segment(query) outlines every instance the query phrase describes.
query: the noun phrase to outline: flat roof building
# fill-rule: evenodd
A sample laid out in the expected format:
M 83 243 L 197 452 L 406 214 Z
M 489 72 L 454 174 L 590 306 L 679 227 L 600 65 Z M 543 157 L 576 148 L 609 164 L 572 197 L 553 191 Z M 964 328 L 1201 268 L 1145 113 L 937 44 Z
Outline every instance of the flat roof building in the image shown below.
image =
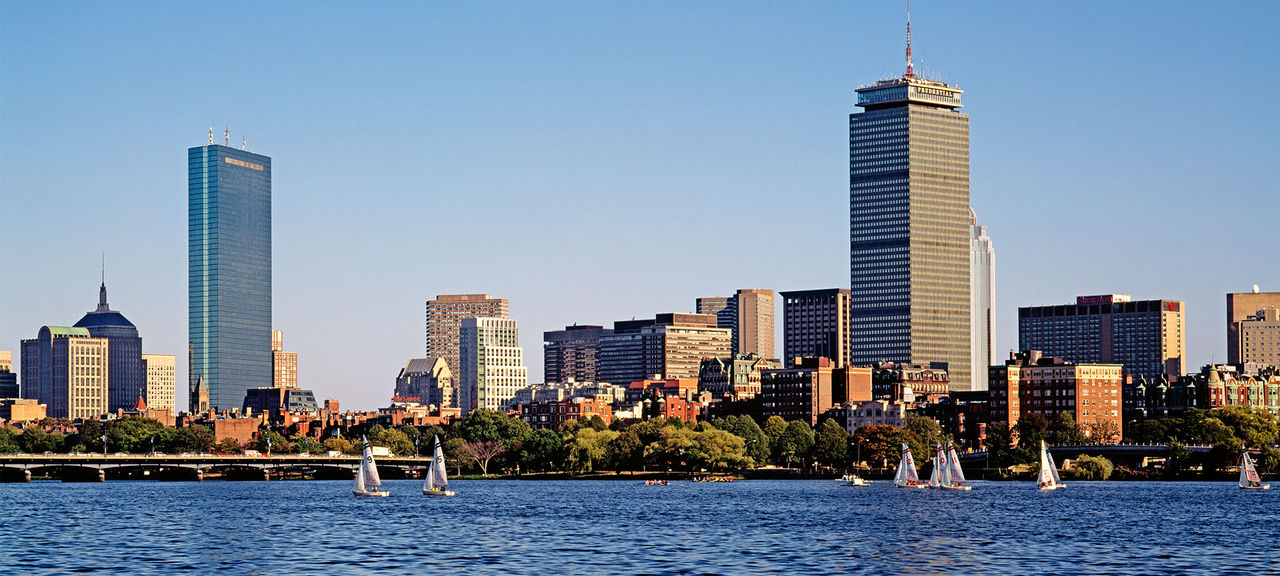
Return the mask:
M 1003 422 L 1015 430 L 1019 420 L 1029 414 L 1039 414 L 1050 424 L 1063 412 L 1069 413 L 1083 432 L 1096 442 L 1118 442 L 1122 439 L 1123 399 L 1122 382 L 1124 377 L 1121 364 L 1111 363 L 1071 363 L 1060 358 L 1044 357 L 1038 350 L 1011 353 L 1011 358 L 1003 365 L 989 367 L 989 414 L 990 422 Z
M 784 360 L 790 368 L 795 358 L 822 357 L 828 358 L 837 366 L 849 365 L 852 352 L 852 340 L 850 329 L 853 310 L 850 289 L 835 289 L 780 292 L 783 301 L 784 341 Z
M 453 374 L 461 374 L 460 353 L 460 333 L 462 321 L 468 318 L 509 318 L 509 302 L 505 299 L 492 298 L 489 294 L 456 294 L 454 295 L 437 295 L 436 300 L 426 301 L 426 358 L 444 358 Z
M 1239 364 L 1243 362 L 1240 353 L 1240 343 L 1239 324 L 1265 308 L 1280 308 L 1280 292 L 1259 292 L 1256 286 L 1254 292 L 1242 293 L 1230 293 L 1226 294 L 1227 336 L 1227 364 Z
M 1150 379 L 1163 374 L 1173 381 L 1185 373 L 1185 303 L 1175 300 L 1132 301 L 1128 295 L 1109 294 L 1078 297 L 1075 304 L 1048 306 L 1020 307 L 1018 313 L 1020 350 L 1041 350 L 1045 356 L 1058 357 L 1070 362 L 1114 363 L 1123 365 L 1126 374 Z

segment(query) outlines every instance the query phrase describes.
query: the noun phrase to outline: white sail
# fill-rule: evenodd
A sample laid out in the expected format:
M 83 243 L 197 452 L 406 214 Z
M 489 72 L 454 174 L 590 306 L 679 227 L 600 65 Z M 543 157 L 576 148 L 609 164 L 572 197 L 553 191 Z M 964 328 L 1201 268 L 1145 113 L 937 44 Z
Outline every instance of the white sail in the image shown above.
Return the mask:
M 362 489 L 366 487 L 378 488 L 381 484 L 373 455 L 372 446 L 365 442 L 364 444 L 363 459 L 361 465 L 360 479 L 358 482 L 357 487 Z
M 1058 487 L 1062 486 L 1052 455 L 1050 454 L 1044 441 L 1041 441 L 1041 465 L 1037 480 L 1038 485 L 1043 489 Z
M 364 468 L 364 461 L 362 457 L 360 466 L 355 476 L 355 480 L 354 491 L 358 493 L 366 492 L 366 489 L 364 481 L 365 477 Z
M 895 477 L 894 484 L 898 486 L 915 486 L 920 485 L 920 482 L 915 464 L 910 450 L 907 444 L 903 442 L 902 447 L 902 454 Z
M 1240 487 L 1246 487 L 1252 485 L 1256 485 L 1260 483 L 1260 479 L 1255 466 L 1248 452 L 1242 452 L 1241 469 L 1239 483 Z
M 448 484 L 447 473 L 447 467 L 445 461 L 443 449 L 437 436 L 435 442 L 434 457 L 432 465 L 432 477 L 431 482 L 442 489 L 447 488 Z
M 949 442 L 948 447 L 948 463 L 950 479 L 953 484 L 960 484 L 966 482 L 960 463 L 957 452 L 953 443 Z

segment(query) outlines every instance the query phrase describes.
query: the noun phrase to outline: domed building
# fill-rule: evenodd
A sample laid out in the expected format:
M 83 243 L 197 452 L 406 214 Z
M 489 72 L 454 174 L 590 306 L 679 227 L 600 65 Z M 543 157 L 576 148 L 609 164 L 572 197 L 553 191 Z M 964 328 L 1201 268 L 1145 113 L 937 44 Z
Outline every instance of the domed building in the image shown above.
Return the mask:
M 105 282 L 100 287 L 99 302 L 96 310 L 89 312 L 73 326 L 86 329 L 91 336 L 108 339 L 108 411 L 131 410 L 145 394 L 146 372 L 142 357 L 142 341 L 136 327 L 118 311 L 110 310 L 107 301 Z

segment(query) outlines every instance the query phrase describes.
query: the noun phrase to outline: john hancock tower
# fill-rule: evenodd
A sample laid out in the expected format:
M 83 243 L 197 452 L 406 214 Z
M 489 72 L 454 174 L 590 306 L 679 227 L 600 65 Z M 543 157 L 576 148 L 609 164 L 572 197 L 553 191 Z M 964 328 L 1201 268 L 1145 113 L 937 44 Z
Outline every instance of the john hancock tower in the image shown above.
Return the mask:
M 946 362 L 953 389 L 968 390 L 971 382 L 970 337 L 970 276 L 969 117 L 961 112 L 961 89 L 915 75 L 911 60 L 910 29 L 908 17 L 906 74 L 856 89 L 859 113 L 850 114 L 850 226 L 852 305 L 852 364 L 866 365 L 881 361 L 916 363 Z
M 213 143 L 211 131 L 209 145 L 189 148 L 189 302 L 190 410 L 241 408 L 248 389 L 272 385 L 271 161 L 269 157 Z

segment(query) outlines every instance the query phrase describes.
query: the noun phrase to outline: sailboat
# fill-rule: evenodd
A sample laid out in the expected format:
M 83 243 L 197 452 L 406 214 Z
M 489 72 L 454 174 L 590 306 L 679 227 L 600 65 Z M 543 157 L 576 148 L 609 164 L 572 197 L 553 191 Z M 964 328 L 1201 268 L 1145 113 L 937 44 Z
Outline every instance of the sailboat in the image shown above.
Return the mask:
M 941 489 L 963 491 L 972 491 L 972 486 L 967 484 L 962 470 L 956 449 L 953 443 L 949 441 L 944 459 L 946 467 L 944 481 L 937 487 Z
M 920 481 L 909 446 L 905 442 L 902 445 L 902 455 L 894 479 L 894 485 L 903 488 L 928 488 L 928 484 Z
M 940 488 L 944 485 L 950 483 L 949 471 L 949 467 L 945 451 L 939 442 L 936 447 L 933 468 L 928 485 L 932 488 Z
M 385 490 L 379 490 L 381 483 L 373 456 L 372 447 L 364 437 L 362 437 L 363 455 L 359 470 L 357 471 L 353 493 L 358 497 L 389 497 L 389 492 Z
M 455 492 L 448 489 L 447 470 L 443 450 L 437 435 L 434 439 L 434 455 L 428 469 L 422 490 L 425 495 L 436 497 L 454 496 Z
M 1242 489 L 1252 489 L 1269 490 L 1271 485 L 1261 483 L 1259 475 L 1247 449 L 1242 445 L 1242 453 L 1240 467 L 1239 487 Z
M 1067 487 L 1060 480 L 1055 464 L 1045 442 L 1041 440 L 1041 465 L 1037 481 L 1039 490 L 1054 490 Z

